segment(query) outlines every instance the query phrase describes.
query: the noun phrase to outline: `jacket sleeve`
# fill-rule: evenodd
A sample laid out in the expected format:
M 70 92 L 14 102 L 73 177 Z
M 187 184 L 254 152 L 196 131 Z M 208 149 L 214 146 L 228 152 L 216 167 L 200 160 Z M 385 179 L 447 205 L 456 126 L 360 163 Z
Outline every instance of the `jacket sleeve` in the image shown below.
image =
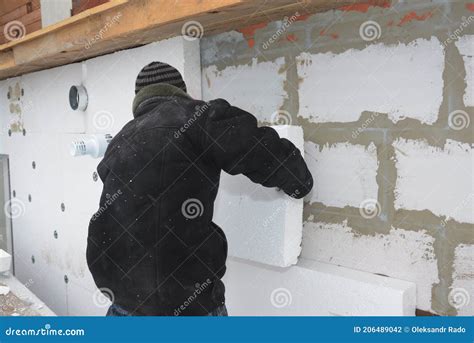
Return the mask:
M 267 187 L 279 187 L 287 194 L 295 198 L 301 198 L 311 191 L 313 184 L 313 179 L 299 150 L 288 139 L 280 138 L 275 130 L 269 127 L 257 127 L 257 119 L 251 114 L 236 107 L 230 106 L 225 100 L 219 99 L 212 102 L 205 124 L 203 136 L 205 136 L 204 150 L 208 151 L 215 164 L 221 169 L 232 175 L 243 174 L 252 181 Z

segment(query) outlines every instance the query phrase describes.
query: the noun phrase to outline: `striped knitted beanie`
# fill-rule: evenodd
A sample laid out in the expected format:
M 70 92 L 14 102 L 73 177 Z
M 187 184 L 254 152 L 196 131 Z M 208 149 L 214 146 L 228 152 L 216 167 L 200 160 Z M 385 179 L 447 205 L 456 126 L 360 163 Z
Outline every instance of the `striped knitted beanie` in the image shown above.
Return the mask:
M 165 63 L 161 62 L 151 62 L 142 69 L 138 75 L 136 80 L 135 89 L 135 95 L 144 87 L 152 84 L 161 83 L 166 83 L 177 87 L 181 89 L 186 92 L 186 86 L 184 81 L 179 71 L 175 68 Z

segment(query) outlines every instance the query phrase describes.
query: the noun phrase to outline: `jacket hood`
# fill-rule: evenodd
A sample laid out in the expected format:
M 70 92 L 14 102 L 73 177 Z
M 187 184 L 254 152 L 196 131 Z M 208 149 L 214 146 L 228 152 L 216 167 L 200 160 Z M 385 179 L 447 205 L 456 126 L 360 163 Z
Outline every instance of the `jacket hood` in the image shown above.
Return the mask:
M 155 97 L 182 97 L 192 99 L 188 94 L 181 89 L 172 85 L 164 83 L 159 83 L 150 85 L 143 88 L 136 94 L 133 101 L 132 108 L 133 116 L 136 117 L 140 115 L 140 111 L 139 110 L 142 106 L 148 100 Z

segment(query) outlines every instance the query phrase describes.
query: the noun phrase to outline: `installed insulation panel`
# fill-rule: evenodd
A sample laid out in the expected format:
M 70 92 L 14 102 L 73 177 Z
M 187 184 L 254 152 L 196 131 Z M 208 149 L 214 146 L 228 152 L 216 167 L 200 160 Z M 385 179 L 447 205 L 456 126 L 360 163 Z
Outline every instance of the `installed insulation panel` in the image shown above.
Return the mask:
M 85 253 L 87 232 L 90 218 L 97 209 L 102 187 L 100 180 L 93 175 L 100 160 L 89 157 L 71 157 L 69 153 L 70 143 L 85 134 L 108 133 L 115 134 L 132 118 L 135 79 L 142 66 L 156 60 L 166 62 L 176 67 L 183 75 L 191 95 L 196 98 L 201 97 L 199 40 L 189 41 L 179 37 L 133 49 L 126 50 L 77 63 L 28 74 L 0 82 L 0 118 L 1 124 L 0 153 L 9 155 L 11 183 L 11 189 L 16 192 L 11 204 L 19 211 L 13 219 L 14 255 L 17 278 L 59 315 L 104 315 L 110 303 L 96 288 L 86 263 Z M 68 95 L 71 85 L 84 85 L 88 91 L 89 101 L 86 111 L 74 111 L 70 108 Z
M 334 316 L 392 316 L 415 315 L 416 293 L 416 287 L 414 283 L 377 275 L 333 265 L 300 258 L 297 265 L 287 268 L 277 268 L 230 258 L 228 265 L 228 272 L 225 278 L 227 289 L 227 305 L 230 315 L 271 316 L 309 316 L 313 315 Z

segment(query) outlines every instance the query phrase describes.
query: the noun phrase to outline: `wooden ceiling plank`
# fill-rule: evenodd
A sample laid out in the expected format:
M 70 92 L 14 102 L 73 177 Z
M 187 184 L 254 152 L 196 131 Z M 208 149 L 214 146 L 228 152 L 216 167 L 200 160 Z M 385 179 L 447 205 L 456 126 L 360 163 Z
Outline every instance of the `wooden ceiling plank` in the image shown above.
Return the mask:
M 181 34 L 181 28 L 188 21 L 198 21 L 203 27 L 204 34 L 217 33 L 260 22 L 281 19 L 286 15 L 291 15 L 295 13 L 306 14 L 320 12 L 363 1 L 364 0 L 307 0 L 303 1 L 285 0 L 187 0 L 183 2 L 147 0 L 115 0 L 87 10 L 63 21 L 32 33 L 19 40 L 0 45 L 0 79 L 14 76 L 33 71 L 71 63 L 126 48 L 134 47 Z

